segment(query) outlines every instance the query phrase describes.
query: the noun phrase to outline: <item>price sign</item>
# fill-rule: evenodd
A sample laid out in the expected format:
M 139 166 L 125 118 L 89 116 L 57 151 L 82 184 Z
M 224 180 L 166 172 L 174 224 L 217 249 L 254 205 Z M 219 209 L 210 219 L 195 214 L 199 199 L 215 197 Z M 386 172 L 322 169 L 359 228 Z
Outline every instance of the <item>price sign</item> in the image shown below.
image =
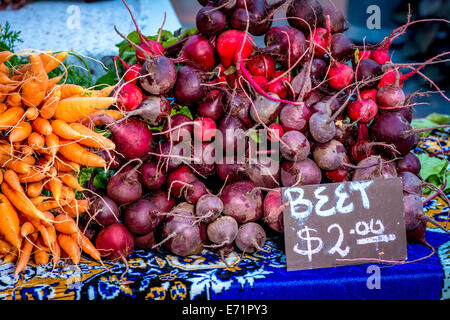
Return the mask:
M 403 261 L 407 259 L 406 242 L 406 235 L 403 211 L 403 191 L 401 178 L 390 179 L 359 181 L 282 188 L 283 202 L 288 204 L 283 214 L 284 222 L 287 271 L 376 262 L 378 260 Z

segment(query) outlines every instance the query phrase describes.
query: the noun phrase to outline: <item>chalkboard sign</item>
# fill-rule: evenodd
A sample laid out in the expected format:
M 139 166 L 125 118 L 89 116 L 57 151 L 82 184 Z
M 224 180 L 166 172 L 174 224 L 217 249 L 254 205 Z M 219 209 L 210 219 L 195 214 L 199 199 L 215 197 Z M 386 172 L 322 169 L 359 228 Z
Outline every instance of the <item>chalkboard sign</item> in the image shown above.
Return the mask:
M 288 204 L 283 214 L 284 221 L 285 247 L 288 271 L 339 266 L 366 263 L 376 263 L 376 259 L 388 261 L 403 261 L 407 259 L 405 226 L 403 212 L 403 191 L 401 178 L 359 181 L 282 188 L 283 202 Z

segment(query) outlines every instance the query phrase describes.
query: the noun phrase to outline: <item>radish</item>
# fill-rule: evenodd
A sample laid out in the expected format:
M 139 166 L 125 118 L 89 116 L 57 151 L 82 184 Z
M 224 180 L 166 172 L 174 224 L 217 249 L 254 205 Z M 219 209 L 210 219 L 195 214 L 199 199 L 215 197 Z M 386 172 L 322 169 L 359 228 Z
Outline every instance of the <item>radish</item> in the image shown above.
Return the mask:
M 224 205 L 223 213 L 236 219 L 237 223 L 244 223 L 252 221 L 257 221 L 262 215 L 262 205 L 263 199 L 261 191 L 257 189 L 257 187 L 253 182 L 244 180 L 229 185 L 224 188 L 221 197 L 221 199 Z
M 263 206 L 264 210 L 263 217 L 263 221 L 273 230 L 279 233 L 283 233 L 284 229 L 283 220 L 283 210 L 285 209 L 285 205 L 283 205 L 281 192 L 280 189 L 269 190 L 264 199 Z
M 121 217 L 122 213 L 118 206 L 112 199 L 107 196 L 102 196 L 96 198 L 90 205 L 88 210 L 88 214 L 91 220 L 92 219 L 98 224 L 103 227 L 107 226 L 114 223 L 114 222 L 118 222 Z
M 275 123 L 270 124 L 268 127 L 267 137 L 270 142 L 277 142 L 279 141 L 281 136 L 283 136 L 284 132 L 283 128 L 280 124 L 273 122 Z
M 243 31 L 231 29 L 223 32 L 218 36 L 216 44 L 216 50 L 220 60 L 222 64 L 225 68 L 235 65 L 239 58 L 244 60 L 248 58 L 253 51 L 254 43 L 253 39 Z
M 290 25 L 308 34 L 310 30 L 320 26 L 324 26 L 324 17 L 323 8 L 319 1 L 315 0 L 292 0 L 289 5 L 286 12 L 286 16 Z
M 327 53 L 327 51 L 329 43 L 331 43 L 331 39 L 332 35 L 329 33 L 327 29 L 323 28 L 315 28 L 308 36 L 306 39 L 308 44 L 310 43 L 312 38 L 312 40 L 314 44 L 314 54 L 317 56 L 322 56 Z
M 205 247 L 216 248 L 225 246 L 233 243 L 237 236 L 239 227 L 238 224 L 234 218 L 230 216 L 222 216 L 209 223 L 206 230 L 208 238 L 213 244 Z
M 291 130 L 283 134 L 281 138 L 282 143 L 280 145 L 280 152 L 283 156 L 285 158 L 290 161 L 300 161 L 305 159 L 309 156 L 310 152 L 310 144 L 308 140 L 305 135 L 300 132 L 295 130 Z
M 295 162 L 284 160 L 281 163 L 281 183 L 283 187 L 299 186 L 303 185 L 320 184 L 322 180 L 322 173 L 320 169 L 314 161 L 309 158 L 303 159 L 305 160 Z
M 124 74 L 123 78 L 126 83 L 130 83 L 137 84 L 139 78 L 142 65 L 141 65 L 137 63 L 136 64 L 129 66 L 126 70 Z
M 198 216 L 200 221 L 204 223 L 208 224 L 216 220 L 223 211 L 224 207 L 222 200 L 217 196 L 210 194 L 206 194 L 201 196 L 196 203 L 195 208 L 195 215 Z
M 118 204 L 126 204 L 131 203 L 136 201 L 141 198 L 142 192 L 142 185 L 139 181 L 139 176 L 137 170 L 137 168 L 130 165 L 125 165 L 110 178 L 107 184 L 106 189 L 107 195 Z
M 235 240 L 235 243 L 239 250 L 245 253 L 253 253 L 259 251 L 265 251 L 263 247 L 266 241 L 266 234 L 264 230 L 258 223 L 253 222 L 249 222 L 240 226 Z
M 158 168 L 157 164 L 149 161 L 142 165 L 141 170 L 141 174 L 140 178 L 141 182 L 147 189 L 152 190 L 156 190 L 160 188 L 164 184 L 166 176 L 165 175 L 161 168 Z
M 168 101 L 164 96 L 155 96 L 151 95 L 146 97 L 138 107 L 137 109 L 127 112 L 125 116 L 119 119 L 116 123 L 118 123 L 135 116 L 139 117 L 147 123 L 152 126 L 157 126 L 161 125 L 162 121 L 170 115 L 171 109 L 170 103 Z
M 107 226 L 99 232 L 96 238 L 95 242 L 95 246 L 100 253 L 101 253 L 102 257 L 113 260 L 120 259 L 128 266 L 126 259 L 131 253 L 134 249 L 134 239 L 132 235 L 123 224 L 117 222 Z
M 328 83 L 330 87 L 336 90 L 341 90 L 349 86 L 353 82 L 354 78 L 354 72 L 352 68 L 348 65 L 344 63 L 337 62 L 331 66 L 329 70 L 328 77 Z
M 378 113 L 378 107 L 376 103 L 373 99 L 367 98 L 366 99 L 362 98 L 357 98 L 356 100 L 352 101 L 349 105 L 347 109 L 347 113 L 351 120 L 356 121 L 363 123 L 368 123 L 375 118 Z
M 159 211 L 158 209 L 150 200 L 141 199 L 130 205 L 124 212 L 123 222 L 126 227 L 129 231 L 135 235 L 144 235 L 156 229 L 162 218 L 158 215 Z

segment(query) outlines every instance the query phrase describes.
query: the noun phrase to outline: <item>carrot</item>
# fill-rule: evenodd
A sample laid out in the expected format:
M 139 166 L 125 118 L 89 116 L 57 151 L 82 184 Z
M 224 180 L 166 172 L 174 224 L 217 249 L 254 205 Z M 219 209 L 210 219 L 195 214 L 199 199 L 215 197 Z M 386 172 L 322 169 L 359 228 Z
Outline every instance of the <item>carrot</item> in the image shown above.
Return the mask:
M 64 201 L 68 202 L 76 198 L 76 195 L 73 189 L 63 184 L 62 188 L 61 197 Z
M 11 247 L 11 244 L 8 242 L 2 239 L 0 239 L 0 254 L 6 254 L 10 251 Z
M 8 108 L 8 107 L 5 103 L 1 103 L 0 101 L 0 113 L 1 113 L 5 112 Z
M 33 130 L 45 136 L 51 134 L 52 132 L 52 127 L 49 121 L 46 119 L 39 117 L 32 121 L 32 126 Z
M 31 222 L 27 221 L 21 226 L 20 231 L 20 235 L 24 238 L 29 237 L 27 236 L 33 233 L 36 232 L 36 228 L 34 226 Z
M 41 237 L 39 237 L 36 242 L 36 248 L 33 255 L 35 263 L 38 265 L 45 265 L 49 262 L 50 258 L 50 256 L 48 252 L 49 250 L 45 245 Z
M 92 120 L 92 118 L 96 115 L 100 114 L 104 114 L 116 120 L 121 119 L 124 115 L 121 111 L 112 109 L 108 109 L 100 111 L 99 111 L 91 113 L 92 114 L 87 115 L 81 119 L 81 123 L 85 125 L 91 125 L 89 124 L 96 125 L 101 125 L 102 123 L 96 120 Z
M 61 207 L 61 203 L 58 203 L 58 201 L 49 199 L 51 200 L 44 201 L 38 205 L 37 204 L 37 209 L 41 211 L 46 211 L 56 209 Z M 64 203 L 64 201 L 60 201 L 63 203 Z
M 57 87 L 61 92 L 61 99 L 64 99 L 75 96 L 79 96 L 79 95 L 83 94 L 84 90 L 85 90 L 82 86 L 74 84 L 62 84 Z
M 13 92 L 8 95 L 6 102 L 7 105 L 12 108 L 13 107 L 22 107 L 22 98 L 19 92 Z
M 47 92 L 52 89 L 52 90 L 56 90 L 55 86 L 60 82 L 64 75 L 63 73 L 62 75 L 58 76 L 48 79 L 47 84 Z
M 85 94 L 88 94 L 89 96 L 96 97 L 108 97 L 114 89 L 117 86 L 108 86 L 100 90 L 85 90 Z
M 53 54 L 53 50 L 46 50 L 39 54 L 39 56 L 44 66 L 48 63 L 49 60 L 53 58 L 52 56 Z
M 35 197 L 31 197 L 30 200 L 33 204 L 37 207 L 43 203 L 43 202 L 51 199 L 51 197 L 45 196 L 39 196 Z
M 78 191 L 83 191 L 84 189 L 79 183 L 78 178 L 72 174 L 70 173 L 64 173 L 59 176 L 59 177 L 63 182 L 63 183 L 69 187 Z
M 41 134 L 36 132 L 32 132 L 28 138 L 27 142 L 28 144 L 33 150 L 38 151 L 45 147 L 45 139 Z
M 51 59 L 50 57 L 48 61 L 45 65 L 45 72 L 48 73 L 52 71 L 60 65 L 67 57 L 69 52 L 67 51 L 63 52 L 62 52 L 55 54 Z
M 14 208 L 11 203 L 8 199 L 4 194 L 0 194 L 0 233 L 14 248 L 20 249 L 21 244 L 20 229 L 20 223 L 17 211 Z
M 42 220 L 45 221 L 47 220 L 42 211 L 38 210 L 27 196 L 23 193 L 17 192 L 10 187 L 7 183 L 3 182 L 1 185 L 1 189 L 3 193 L 17 210 L 21 212 L 25 215 L 32 219 Z
M 73 172 L 71 171 L 79 172 L 81 168 L 80 169 L 80 165 L 74 162 L 68 160 L 63 157 L 64 156 L 59 155 L 57 159 L 55 161 L 54 165 L 58 172 Z
M 51 124 L 53 132 L 60 137 L 69 140 L 77 140 L 83 138 L 82 135 L 72 128 L 71 127 L 68 123 L 62 120 L 52 120 Z
M 8 75 L 10 74 L 10 70 L 9 69 L 5 64 L 6 63 L 1 62 L 3 63 L 0 63 L 0 72 L 5 74 Z
M 60 199 L 61 199 L 62 189 L 62 181 L 56 177 L 51 177 L 53 178 L 50 178 L 47 185 L 46 186 L 48 185 L 48 188 L 56 202 L 59 203 Z
M 71 236 L 80 246 L 83 252 L 84 252 L 90 256 L 94 259 L 98 261 L 101 261 L 101 255 L 99 251 L 95 247 L 92 243 L 87 237 L 83 235 L 81 231 L 71 234 Z
M 36 182 L 28 183 L 26 187 L 26 192 L 28 197 L 33 198 L 37 197 L 42 193 L 43 187 L 43 183 L 42 181 L 38 181 Z
M 0 171 L 0 185 L 3 181 L 3 173 L 4 172 Z
M 16 172 L 21 175 L 25 175 L 29 174 L 32 170 L 32 166 L 25 162 L 17 159 L 13 159 L 7 156 L 1 155 L 0 156 L 0 166 L 10 169 L 14 170 Z
M 25 144 L 23 144 L 18 147 L 20 153 L 25 157 L 21 159 L 28 163 L 32 163 L 34 165 L 36 162 L 34 156 L 34 151 L 32 148 Z M 27 161 L 24 160 L 25 158 L 26 157 L 33 157 L 34 161 L 33 162 Z
M 46 246 L 52 250 L 53 250 L 54 244 L 53 238 L 52 237 L 49 233 L 49 231 L 47 227 L 40 223 L 35 220 L 31 221 L 31 222 L 34 226 L 39 232 Z
M 21 183 L 25 183 L 36 182 L 41 181 L 48 177 L 48 175 L 41 171 L 32 167 L 30 167 L 27 173 L 19 174 L 19 180 Z M 18 171 L 16 170 L 15 170 L 16 172 Z
M 0 72 L 0 84 L 17 84 L 18 81 L 16 80 L 12 80 L 9 76 L 9 74 L 6 74 L 2 72 Z
M 88 200 L 80 199 L 72 201 L 70 203 L 64 206 L 63 206 L 62 210 L 71 217 L 73 218 L 77 218 L 79 214 L 84 213 L 89 209 L 89 204 Z
M 73 122 L 78 121 L 90 114 L 97 111 L 106 109 L 107 108 L 116 102 L 116 99 L 112 97 L 71 97 L 60 100 L 56 109 L 54 117 L 57 119 L 63 120 L 67 122 Z
M 115 144 L 111 140 L 96 132 L 79 123 L 70 123 L 70 127 L 79 134 L 82 138 L 79 143 L 87 146 L 105 150 L 111 150 L 115 149 Z
M 52 133 L 48 135 L 47 135 L 45 139 L 46 141 L 46 146 L 49 152 L 52 157 L 52 160 L 53 162 L 56 157 L 56 155 L 59 149 L 59 146 L 60 140 L 56 134 Z
M 54 226 L 56 230 L 57 231 L 68 235 L 79 232 L 79 230 L 76 221 L 72 218 L 66 214 L 62 213 L 55 217 L 55 221 Z
M 77 265 L 79 264 L 81 256 L 81 253 L 78 245 L 76 241 L 69 235 L 64 234 L 60 233 L 57 238 L 59 246 L 64 250 L 64 252 L 68 254 L 74 264 Z
M 26 154 L 28 155 L 24 155 L 21 159 L 21 161 L 30 165 L 33 166 L 36 164 L 36 158 L 32 155 Z
M 31 73 L 30 77 L 26 79 L 22 87 L 22 99 L 25 105 L 30 106 L 38 106 L 42 102 L 45 97 L 47 88 L 48 76 L 41 59 L 38 54 L 31 53 L 29 57 L 31 66 L 30 65 Z
M 25 112 L 24 108 L 18 107 L 11 107 L 1 114 L 0 115 L 0 130 L 8 129 L 16 125 L 21 119 Z
M 49 119 L 52 118 L 56 110 L 57 106 L 59 102 L 61 93 L 59 89 L 54 89 L 50 95 L 43 103 L 40 109 L 40 116 L 45 119 Z
M 39 115 L 39 110 L 35 107 L 28 107 L 28 108 L 25 113 L 25 117 L 29 120 L 35 120 Z
M 13 53 L 9 51 L 5 50 L 0 52 L 0 63 L 3 63 L 7 61 L 14 56 L 14 53 Z
M 17 261 L 14 275 L 17 279 L 18 276 L 23 270 L 26 266 L 27 265 L 30 258 L 31 253 L 34 246 L 33 242 L 35 241 L 37 237 L 36 233 L 30 235 L 31 239 L 27 239 L 23 242 L 21 252 Z
M 10 169 L 11 170 L 7 170 L 4 174 L 4 181 L 9 184 L 10 187 L 14 190 L 18 192 L 25 193 L 25 192 L 20 182 L 19 177 L 17 174 L 17 173 Z
M 26 140 L 32 132 L 32 128 L 29 122 L 23 121 L 22 121 L 18 124 L 12 129 L 9 135 L 9 141 L 13 143 L 16 142 L 20 142 Z
M 14 248 L 12 248 L 8 254 L 7 253 L 3 259 L 3 263 L 8 263 L 15 262 L 17 260 L 18 254 L 18 249 Z
M 60 143 L 59 152 L 67 159 L 81 165 L 95 167 L 106 167 L 106 161 L 101 157 L 95 154 L 90 152 L 83 147 L 78 143 L 63 139 L 60 139 Z

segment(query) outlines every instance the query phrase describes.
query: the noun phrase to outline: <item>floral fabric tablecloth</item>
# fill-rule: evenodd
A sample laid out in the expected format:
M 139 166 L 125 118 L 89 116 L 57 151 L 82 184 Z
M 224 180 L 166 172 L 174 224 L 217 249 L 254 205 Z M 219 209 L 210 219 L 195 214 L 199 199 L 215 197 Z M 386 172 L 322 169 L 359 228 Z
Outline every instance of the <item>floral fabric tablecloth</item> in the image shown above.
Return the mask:
M 419 259 L 429 255 L 431 250 L 424 245 L 416 244 L 408 244 L 408 261 L 419 260 L 414 262 L 394 265 L 380 264 L 368 264 L 330 268 L 287 272 L 285 262 L 282 236 L 271 236 L 264 247 L 271 253 L 260 252 L 256 254 L 240 256 L 240 252 L 233 252 L 226 259 L 227 265 L 215 254 L 207 250 L 198 255 L 186 257 L 180 257 L 172 255 L 162 249 L 158 251 L 135 250 L 128 258 L 128 269 L 122 280 L 121 276 L 126 270 L 126 264 L 105 262 L 106 267 L 87 259 L 83 259 L 77 268 L 69 264 L 36 266 L 28 265 L 16 283 L 14 279 L 14 263 L 0 264 L 0 298 L 6 300 L 45 300 L 50 299 L 83 300 L 133 299 L 152 300 L 214 300 L 223 299 L 240 300 L 251 299 L 255 300 L 328 299 L 423 299 L 429 300 L 450 299 L 450 236 L 429 223 L 426 236 L 427 241 L 436 249 L 436 253 L 425 259 Z M 450 142 L 449 141 L 450 131 L 436 133 L 421 141 L 414 152 L 432 154 L 439 157 L 449 157 Z M 442 198 L 438 197 L 427 203 L 425 213 L 444 225 L 448 220 L 448 205 Z M 369 285 L 373 265 L 379 266 L 379 284 L 375 287 Z

